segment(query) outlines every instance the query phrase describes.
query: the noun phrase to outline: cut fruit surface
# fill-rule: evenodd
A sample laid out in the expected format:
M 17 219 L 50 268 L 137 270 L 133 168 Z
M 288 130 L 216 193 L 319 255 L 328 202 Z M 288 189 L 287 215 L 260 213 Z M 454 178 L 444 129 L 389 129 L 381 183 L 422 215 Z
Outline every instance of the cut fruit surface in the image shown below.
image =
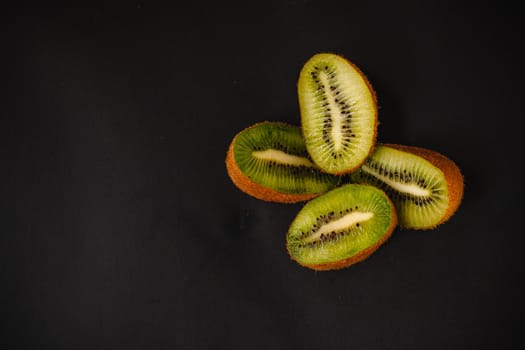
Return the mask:
M 341 174 L 353 171 L 360 166 L 371 152 L 375 142 L 377 127 L 377 108 L 375 94 L 364 74 L 354 65 L 343 57 L 334 54 L 325 53 L 315 55 L 306 62 L 301 71 L 298 82 L 298 92 L 302 129 L 307 149 L 314 162 L 325 172 L 336 174 Z
M 229 176 L 237 187 L 247 194 L 266 201 L 283 202 L 295 202 L 307 200 L 334 188 L 339 182 L 339 177 L 321 172 L 311 160 L 306 150 L 300 127 L 274 122 L 264 122 L 253 126 L 242 131 L 236 135 L 230 145 L 226 160 L 226 165 Z
M 394 205 L 383 191 L 375 187 L 367 185 L 349 184 L 333 190 L 308 202 L 298 214 L 292 223 L 287 234 L 287 249 L 292 259 L 306 267 L 317 270 L 323 270 L 340 269 L 358 262 L 366 258 L 388 239 L 396 226 L 397 220 Z
M 431 229 L 449 219 L 459 206 L 463 195 L 463 178 L 459 169 L 453 161 L 438 153 L 424 148 L 396 145 L 378 144 L 371 156 L 358 171 L 352 173 L 350 177 L 352 182 L 371 184 L 384 190 L 395 204 L 400 226 L 415 229 Z

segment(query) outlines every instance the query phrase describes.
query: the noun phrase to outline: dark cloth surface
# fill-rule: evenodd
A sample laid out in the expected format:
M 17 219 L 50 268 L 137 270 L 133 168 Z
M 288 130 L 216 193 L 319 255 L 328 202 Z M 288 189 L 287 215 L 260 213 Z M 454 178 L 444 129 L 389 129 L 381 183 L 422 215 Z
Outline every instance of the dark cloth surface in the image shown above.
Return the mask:
M 157 7 L 142 1 L 116 5 L 92 2 L 89 6 L 5 8 L 4 75 L 7 79 L 0 132 L 2 146 L 0 258 L 1 340 L 4 349 L 437 349 L 519 348 L 522 307 L 522 177 L 523 54 L 517 10 L 498 4 L 492 8 L 479 3 L 445 2 L 288 1 L 235 4 L 190 2 Z M 289 259 L 285 247 L 285 232 L 302 205 L 261 202 L 240 192 L 228 178 L 224 162 L 228 144 L 239 130 L 266 119 L 300 125 L 296 83 L 303 63 L 317 52 L 336 52 L 353 61 L 368 77 L 377 94 L 379 109 L 378 141 L 425 147 L 442 153 L 454 160 L 465 175 L 465 199 L 449 222 L 432 231 L 398 230 L 370 259 L 344 270 L 318 273 L 301 267 Z

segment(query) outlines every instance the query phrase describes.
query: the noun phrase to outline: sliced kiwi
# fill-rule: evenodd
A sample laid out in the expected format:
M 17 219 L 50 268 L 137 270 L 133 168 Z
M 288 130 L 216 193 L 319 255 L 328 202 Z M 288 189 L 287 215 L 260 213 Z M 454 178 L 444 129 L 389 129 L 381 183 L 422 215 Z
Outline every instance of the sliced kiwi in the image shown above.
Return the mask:
M 313 160 L 323 171 L 335 174 L 341 174 L 350 172 L 358 168 L 372 151 L 375 142 L 377 127 L 377 107 L 375 94 L 370 84 L 364 75 L 354 64 L 342 57 L 334 54 L 323 53 L 315 55 L 308 60 L 302 68 L 298 82 L 298 93 L 302 127 L 307 149 Z
M 352 182 L 371 184 L 384 190 L 395 203 L 400 225 L 405 228 L 420 229 L 431 229 L 444 222 L 452 216 L 460 204 L 463 193 L 463 178 L 459 169 L 455 163 L 437 152 L 422 148 L 416 147 L 386 144 L 382 145 L 378 144 L 371 156 L 360 169 L 350 175 Z
M 314 164 L 307 153 L 301 131 L 299 127 L 276 122 L 263 122 L 248 128 L 237 134 L 230 145 L 226 160 L 228 174 L 236 186 L 247 194 L 263 200 L 277 202 L 296 202 L 308 200 L 333 188 L 339 183 L 339 177 L 321 172 Z
M 308 202 L 298 214 L 292 223 L 287 234 L 287 249 L 292 259 L 306 267 L 317 270 L 327 270 L 343 268 L 363 260 L 371 254 L 390 237 L 397 223 L 397 219 L 394 205 L 383 191 L 373 186 L 356 184 L 348 184 L 335 189 Z

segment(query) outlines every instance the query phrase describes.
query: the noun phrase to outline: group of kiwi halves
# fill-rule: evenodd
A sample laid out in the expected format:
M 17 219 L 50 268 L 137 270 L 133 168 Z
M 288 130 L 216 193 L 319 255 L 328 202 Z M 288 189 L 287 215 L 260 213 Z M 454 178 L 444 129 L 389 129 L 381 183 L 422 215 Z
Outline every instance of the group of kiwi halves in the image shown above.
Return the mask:
M 227 171 L 234 184 L 242 191 L 261 200 L 285 203 L 308 201 L 293 221 L 286 236 L 286 247 L 291 258 L 303 266 L 316 270 L 340 269 L 364 260 L 389 238 L 398 223 L 403 228 L 427 230 L 433 228 L 449 219 L 459 206 L 463 193 L 463 177 L 455 163 L 437 152 L 422 148 L 392 144 L 376 144 L 378 113 L 375 93 L 363 73 L 352 63 L 341 56 L 330 53 L 320 53 L 310 58 L 301 70 L 298 82 L 298 92 L 301 120 L 301 127 L 278 122 L 262 122 L 247 128 L 235 136 L 228 149 L 226 160 Z

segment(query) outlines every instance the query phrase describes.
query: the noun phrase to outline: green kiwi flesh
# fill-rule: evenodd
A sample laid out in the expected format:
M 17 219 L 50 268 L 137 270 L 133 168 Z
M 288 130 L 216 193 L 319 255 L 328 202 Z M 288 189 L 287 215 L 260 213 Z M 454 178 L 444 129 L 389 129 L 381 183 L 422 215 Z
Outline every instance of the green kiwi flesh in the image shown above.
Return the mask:
M 308 202 L 298 214 L 292 223 L 287 234 L 287 249 L 292 259 L 304 266 L 318 270 L 326 270 L 346 267 L 367 257 L 389 237 L 398 222 L 393 204 L 383 191 L 373 186 L 354 184 L 348 184 L 330 191 Z
M 344 174 L 357 169 L 371 152 L 375 142 L 377 123 L 377 108 L 375 94 L 363 73 L 354 65 L 343 57 L 328 53 L 316 54 L 306 62 L 301 71 L 298 82 L 298 93 L 301 116 L 301 123 L 307 149 L 313 160 L 323 171 L 335 174 Z
M 449 205 L 449 191 L 446 177 L 442 170 L 427 160 L 415 154 L 384 145 L 376 145 L 375 150 L 359 170 L 349 175 L 352 182 L 369 184 L 383 189 L 393 201 L 396 207 L 400 226 L 405 228 L 422 229 L 429 229 L 438 225 L 446 215 Z
M 235 162 L 240 171 L 252 182 L 280 193 L 303 195 L 304 194 L 321 194 L 335 187 L 339 182 L 339 177 L 321 172 L 312 162 L 306 150 L 300 127 L 276 122 L 264 122 L 241 131 L 236 137 L 233 146 L 233 154 Z M 272 198 L 264 198 L 270 200 Z

